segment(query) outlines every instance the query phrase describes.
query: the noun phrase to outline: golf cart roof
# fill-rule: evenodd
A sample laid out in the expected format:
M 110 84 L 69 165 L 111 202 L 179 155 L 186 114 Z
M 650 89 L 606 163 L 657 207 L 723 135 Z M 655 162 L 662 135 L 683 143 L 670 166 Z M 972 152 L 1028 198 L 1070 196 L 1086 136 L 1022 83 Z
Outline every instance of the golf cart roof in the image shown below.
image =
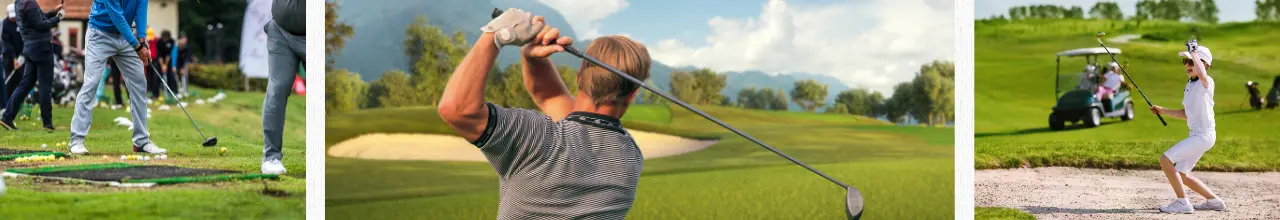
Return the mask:
M 1121 50 L 1117 48 L 1111 48 L 1109 47 L 1105 49 L 1101 47 L 1095 47 L 1091 48 L 1081 48 L 1064 51 L 1057 53 L 1057 56 L 1066 56 L 1070 57 L 1075 56 L 1094 55 L 1101 54 L 1105 54 L 1109 51 L 1114 54 L 1120 54 Z

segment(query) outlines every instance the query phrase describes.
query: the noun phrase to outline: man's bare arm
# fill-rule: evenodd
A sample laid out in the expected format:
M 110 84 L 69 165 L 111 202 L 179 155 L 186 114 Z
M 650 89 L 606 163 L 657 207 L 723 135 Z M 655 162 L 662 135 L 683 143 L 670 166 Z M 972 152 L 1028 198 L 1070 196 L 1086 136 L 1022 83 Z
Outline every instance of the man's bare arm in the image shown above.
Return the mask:
M 568 45 L 572 43 L 572 39 L 568 37 L 559 37 L 559 29 L 548 27 L 543 28 L 530 44 L 522 47 L 523 82 L 533 101 L 541 110 L 555 121 L 559 121 L 568 115 L 572 110 L 573 96 L 569 93 L 556 68 L 548 56 L 556 52 L 563 51 L 563 45 Z M 544 19 L 540 16 L 535 16 L 534 20 L 540 22 Z
M 455 133 L 468 141 L 473 142 L 480 138 L 487 125 L 489 114 L 488 108 L 484 101 L 485 78 L 492 67 L 498 54 L 498 50 L 493 39 L 493 33 L 485 32 L 480 37 L 452 74 L 446 85 L 437 109 L 440 117 L 453 129 Z

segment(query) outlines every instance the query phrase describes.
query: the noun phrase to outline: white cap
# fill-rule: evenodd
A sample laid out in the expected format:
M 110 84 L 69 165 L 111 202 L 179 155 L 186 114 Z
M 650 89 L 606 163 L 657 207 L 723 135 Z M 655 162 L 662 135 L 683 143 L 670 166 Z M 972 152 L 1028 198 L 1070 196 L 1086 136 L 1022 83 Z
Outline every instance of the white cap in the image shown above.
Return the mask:
M 1195 52 L 1196 52 L 1200 59 L 1207 65 L 1212 66 L 1213 57 L 1211 52 L 1209 48 L 1201 46 L 1198 46 Z M 1191 58 L 1190 53 L 1186 52 L 1187 51 L 1179 52 L 1179 56 L 1184 57 Z
M 7 17 L 10 18 L 14 18 L 16 17 L 16 13 L 15 6 L 14 4 L 8 4 L 7 9 Z
M 1112 61 L 1114 62 L 1109 62 L 1108 66 L 1109 65 L 1112 68 L 1117 68 L 1121 66 L 1116 62 Z
M 1095 71 L 1095 67 L 1092 65 L 1086 65 L 1085 70 L 1087 72 L 1093 72 Z

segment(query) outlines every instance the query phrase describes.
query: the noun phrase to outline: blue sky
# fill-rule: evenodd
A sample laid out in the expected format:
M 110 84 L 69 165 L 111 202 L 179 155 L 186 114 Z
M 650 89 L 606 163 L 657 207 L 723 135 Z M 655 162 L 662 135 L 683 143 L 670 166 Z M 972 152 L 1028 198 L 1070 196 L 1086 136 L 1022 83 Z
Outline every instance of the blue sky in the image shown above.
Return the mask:
M 1069 6 L 1079 6 L 1084 9 L 1086 13 L 1099 0 L 974 0 L 974 18 L 979 19 L 992 17 L 997 15 L 1006 14 L 1008 9 L 1013 6 L 1039 4 L 1049 4 Z M 1250 0 L 1220 0 L 1216 2 L 1219 11 L 1218 15 L 1221 22 L 1246 21 L 1252 20 L 1256 17 L 1254 13 L 1255 6 L 1255 2 Z M 1117 2 L 1125 16 L 1132 16 L 1135 12 L 1135 5 L 1138 0 L 1113 0 L 1107 2 Z
M 889 93 L 893 85 L 910 80 L 920 65 L 933 60 L 953 60 L 955 52 L 954 31 L 954 2 L 950 0 L 719 0 L 690 1 L 661 0 L 537 0 L 561 12 L 577 32 L 574 37 L 587 38 L 605 35 L 626 35 L 645 44 L 654 59 L 673 66 L 690 66 L 709 67 L 718 71 L 758 70 L 773 74 L 799 72 L 829 75 L 848 85 Z

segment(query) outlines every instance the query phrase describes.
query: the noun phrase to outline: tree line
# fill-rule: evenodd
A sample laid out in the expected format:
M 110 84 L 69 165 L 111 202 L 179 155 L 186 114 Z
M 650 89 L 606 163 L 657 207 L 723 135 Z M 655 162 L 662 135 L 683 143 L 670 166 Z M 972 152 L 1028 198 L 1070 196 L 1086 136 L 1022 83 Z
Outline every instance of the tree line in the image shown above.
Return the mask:
M 1157 20 L 1190 21 L 1206 23 L 1217 23 L 1219 11 L 1214 0 L 1141 0 L 1135 3 L 1135 14 L 1128 19 L 1137 20 Z M 1096 2 L 1087 13 L 1079 6 L 1068 7 L 1044 4 L 1020 6 L 1015 6 L 1008 9 L 1007 18 L 1002 15 L 992 18 L 998 20 L 1058 19 L 1083 19 L 1124 20 L 1124 16 L 1116 2 Z M 1278 0 L 1256 0 L 1258 7 L 1255 11 L 1259 20 L 1273 20 L 1277 19 Z
M 721 93 L 726 87 L 726 75 L 708 68 L 675 71 L 670 74 L 670 94 L 680 100 L 695 105 L 715 105 L 774 111 L 786 111 L 792 102 L 807 112 L 823 111 L 827 113 L 882 117 L 894 122 L 903 122 L 909 118 L 932 125 L 954 121 L 954 64 L 946 61 L 935 61 L 922 66 L 913 80 L 896 85 L 892 96 L 887 97 L 879 92 L 873 92 L 865 88 L 853 89 L 840 92 L 833 103 L 827 103 L 828 85 L 814 80 L 797 81 L 790 90 L 749 87 L 736 92 L 736 101 Z M 404 54 L 412 68 L 408 71 L 392 70 L 385 72 L 377 79 L 367 83 L 361 79 L 361 75 L 344 69 L 329 69 L 326 75 L 326 110 L 332 112 L 347 112 L 361 109 L 412 106 L 433 106 L 438 102 L 449 76 L 466 54 L 468 44 L 462 32 L 446 33 L 428 23 L 426 17 L 420 17 L 404 32 Z M 523 73 L 520 64 L 512 64 L 505 67 L 494 66 L 486 79 L 486 100 L 502 106 L 518 108 L 537 108 L 523 85 Z M 326 14 L 326 27 L 342 31 L 326 33 L 326 54 L 330 57 L 339 52 L 354 31 L 336 19 L 334 4 L 328 3 Z M 572 93 L 577 93 L 576 70 L 560 64 L 557 68 L 563 81 Z M 642 90 L 634 102 L 649 104 L 662 104 L 665 100 L 653 93 Z

